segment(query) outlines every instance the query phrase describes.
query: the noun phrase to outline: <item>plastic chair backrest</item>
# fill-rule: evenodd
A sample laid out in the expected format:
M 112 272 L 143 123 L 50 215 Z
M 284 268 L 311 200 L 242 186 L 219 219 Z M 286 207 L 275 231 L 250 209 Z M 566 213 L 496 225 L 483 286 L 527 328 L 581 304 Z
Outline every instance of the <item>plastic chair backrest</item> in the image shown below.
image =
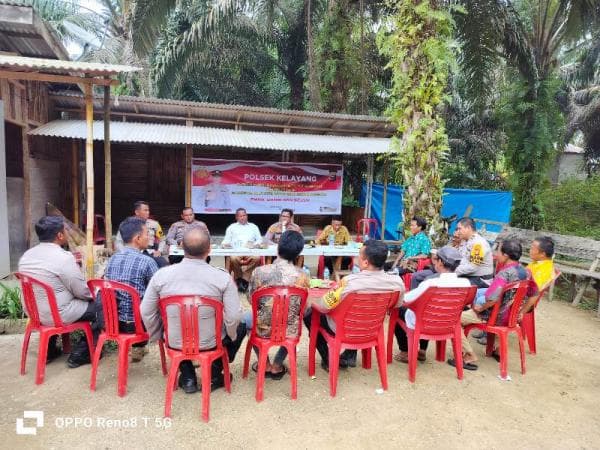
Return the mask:
M 336 338 L 338 338 L 343 342 L 354 344 L 365 343 L 377 339 L 387 312 L 390 308 L 398 303 L 399 291 L 390 291 L 386 292 L 352 292 L 344 296 L 343 300 L 333 311 L 329 313 L 330 318 L 336 323 Z
M 140 334 L 144 333 L 140 311 L 140 299 L 139 294 L 136 289 L 129 285 L 120 282 L 98 279 L 92 279 L 87 282 L 90 292 L 94 295 L 97 291 L 100 296 L 104 315 L 105 331 L 108 336 L 113 337 L 117 337 L 119 333 L 119 314 L 118 307 L 117 292 L 121 291 L 129 295 L 131 299 L 135 325 L 135 333 Z
M 453 333 L 457 324 L 460 320 L 460 316 L 465 306 L 473 302 L 477 289 L 474 285 L 470 287 L 430 287 L 414 301 L 406 304 L 406 307 L 410 309 L 415 313 L 416 321 L 416 326 L 420 328 L 421 333 L 431 335 L 447 335 Z
M 197 295 L 178 295 L 165 297 L 159 300 L 159 307 L 164 330 L 165 343 L 169 348 L 169 325 L 167 313 L 167 308 L 177 308 L 179 313 L 181 338 L 181 352 L 185 355 L 193 356 L 200 354 L 199 329 L 198 314 L 200 308 L 210 308 L 214 310 L 214 318 L 215 322 L 214 331 L 216 338 L 216 350 L 222 350 L 222 340 L 220 337 L 222 332 L 223 312 L 223 305 L 221 301 L 216 299 Z
M 377 237 L 378 227 L 378 221 L 373 218 L 364 218 L 358 220 L 356 225 L 357 235 L 357 242 L 363 242 L 363 236 L 366 235 L 371 239 L 375 239 Z
M 556 281 L 561 275 L 561 271 L 555 268 L 553 278 L 541 289 L 533 306 L 532 309 L 536 308 L 539 302 L 554 284 Z M 530 283 L 534 283 L 535 285 L 535 281 L 531 280 L 530 279 Z
M 302 319 L 308 295 L 308 291 L 303 288 L 287 286 L 272 286 L 258 289 L 253 293 L 251 298 L 253 321 L 254 326 L 251 332 L 255 336 L 258 323 L 258 313 L 260 306 L 260 301 L 266 297 L 272 297 L 271 325 L 270 340 L 276 344 L 284 342 L 288 337 L 300 339 L 302 327 Z M 288 336 L 287 331 L 287 326 L 290 309 L 290 302 L 292 297 L 299 297 L 300 299 L 298 322 L 298 334 L 293 336 Z
M 14 274 L 20 281 L 24 302 L 25 310 L 33 327 L 38 328 L 42 325 L 40 319 L 38 307 L 36 300 L 36 294 L 34 288 L 40 289 L 45 292 L 46 297 L 55 327 L 64 327 L 59 313 L 55 294 L 51 286 L 23 273 L 18 272 Z
M 499 318 L 498 316 L 500 311 L 502 300 L 507 293 L 512 290 L 516 290 L 512 302 L 509 312 L 508 322 L 506 326 L 511 328 L 516 326 L 519 312 L 523 301 L 526 296 L 529 285 L 529 280 L 522 280 L 505 285 L 500 294 L 499 299 L 493 307 L 487 322 L 488 325 L 502 325 L 496 323 Z

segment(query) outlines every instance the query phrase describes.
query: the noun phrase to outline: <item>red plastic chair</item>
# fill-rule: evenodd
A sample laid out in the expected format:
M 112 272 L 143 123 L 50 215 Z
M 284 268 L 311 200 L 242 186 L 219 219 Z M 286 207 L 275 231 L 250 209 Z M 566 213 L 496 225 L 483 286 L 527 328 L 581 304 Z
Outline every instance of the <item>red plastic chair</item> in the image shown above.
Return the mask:
M 420 271 L 424 270 L 427 266 L 431 265 L 431 259 L 429 258 L 419 258 L 417 262 L 417 266 L 416 271 Z M 402 277 L 406 290 L 409 291 L 410 289 L 412 278 L 413 273 L 408 272 L 410 273 L 405 273 Z
M 522 330 L 518 323 L 518 315 L 527 292 L 529 284 L 529 279 L 508 284 L 504 287 L 500 295 L 501 299 L 510 290 L 516 290 L 509 312 L 508 322 L 506 326 L 497 324 L 501 301 L 496 302 L 486 323 L 472 324 L 465 326 L 464 331 L 465 337 L 473 329 L 479 329 L 484 331 L 488 334 L 487 337 L 486 356 L 491 356 L 493 352 L 496 334 L 500 339 L 500 375 L 502 379 L 507 379 L 508 353 L 508 334 L 512 332 L 516 333 L 519 343 L 521 362 L 521 369 L 522 375 L 526 373 L 524 345 Z
M 309 348 L 309 376 L 315 376 L 315 356 L 317 337 L 317 333 L 321 334 L 327 342 L 329 351 L 329 370 L 330 392 L 331 397 L 336 397 L 340 353 L 345 349 L 362 349 L 362 360 L 363 368 L 371 369 L 371 348 L 375 347 L 382 386 L 385 391 L 388 387 L 383 322 L 389 308 L 398 303 L 399 291 L 392 292 L 353 292 L 346 295 L 341 303 L 334 310 L 327 310 L 320 307 L 316 304 L 312 304 L 311 326 Z M 335 337 L 320 326 L 320 320 L 321 314 L 327 314 L 335 323 Z
M 291 396 L 294 401 L 297 397 L 297 361 L 296 348 L 301 336 L 302 320 L 308 294 L 307 290 L 302 288 L 283 286 L 260 288 L 252 294 L 251 302 L 252 306 L 253 325 L 246 348 L 243 370 L 243 378 L 247 378 L 252 347 L 258 347 L 258 363 L 255 399 L 259 402 L 263 400 L 263 396 L 267 358 L 269 349 L 274 346 L 284 346 L 288 351 L 291 386 Z M 266 297 L 273 297 L 273 306 L 271 316 L 271 332 L 269 337 L 261 337 L 257 332 L 257 317 L 261 299 Z M 291 296 L 300 297 L 300 305 L 298 321 L 298 335 L 287 336 L 287 326 Z
M 527 342 L 530 354 L 536 355 L 536 342 L 535 319 L 535 310 L 540 301 L 549 290 L 550 288 L 560 276 L 561 272 L 555 269 L 555 274 L 553 278 L 540 292 L 532 308 L 529 312 L 523 314 L 520 325 L 523 332 L 523 337 Z
M 377 235 L 378 229 L 378 221 L 373 218 L 364 218 L 357 221 L 356 227 L 357 235 L 356 242 L 363 242 L 363 236 L 366 235 L 371 239 L 375 239 Z
M 128 356 L 131 345 L 135 343 L 148 341 L 149 337 L 143 327 L 139 308 L 140 302 L 139 294 L 136 289 L 126 284 L 114 281 L 95 279 L 87 282 L 90 291 L 94 294 L 98 292 L 102 302 L 105 326 L 104 330 L 100 333 L 92 361 L 92 368 L 90 384 L 90 390 L 95 391 L 97 374 L 99 361 L 103 346 L 106 341 L 114 341 L 118 348 L 118 393 L 120 397 L 126 396 L 128 371 Z M 128 294 L 131 299 L 135 325 L 135 333 L 119 333 L 119 326 L 118 303 L 116 296 L 118 290 Z
M 201 376 L 202 404 L 202 419 L 207 423 L 209 419 L 210 396 L 211 390 L 211 363 L 220 358 L 223 364 L 225 387 L 226 391 L 230 393 L 231 389 L 228 355 L 222 344 L 221 338 L 223 319 L 223 304 L 218 300 L 209 297 L 190 295 L 178 295 L 161 298 L 159 302 L 160 312 L 164 330 L 164 340 L 159 340 L 163 373 L 166 371 L 165 362 L 165 350 L 171 361 L 166 386 L 165 409 L 165 417 L 170 417 L 173 391 L 177 389 L 177 375 L 180 363 L 184 360 L 195 360 L 200 362 L 202 372 Z M 216 348 L 212 350 L 199 350 L 199 327 L 198 316 L 199 308 L 210 308 L 214 310 L 214 318 L 215 322 L 214 331 L 216 338 Z M 172 309 L 176 307 L 180 319 L 181 339 L 181 349 L 171 348 L 169 341 L 169 324 L 167 318 L 167 308 L 169 308 L 172 317 Z
M 83 330 L 87 338 L 90 354 L 93 354 L 93 338 L 90 323 L 82 321 L 64 325 L 59 314 L 56 298 L 52 287 L 24 273 L 14 273 L 20 281 L 24 300 L 25 311 L 29 318 L 26 326 L 22 348 L 20 374 L 25 375 L 26 359 L 31 333 L 36 330 L 40 335 L 35 384 L 42 384 L 44 379 L 49 338 L 54 335 L 61 335 L 63 350 L 67 354 L 70 350 L 69 333 L 75 330 Z M 41 324 L 38 306 L 36 300 L 36 291 L 44 291 L 55 326 Z
M 406 333 L 408 338 L 408 376 L 410 382 L 414 382 L 416 377 L 417 359 L 420 339 L 436 340 L 436 361 L 445 361 L 446 342 L 449 338 L 452 342 L 458 380 L 462 380 L 463 372 L 460 316 L 465 306 L 473 302 L 476 294 L 477 288 L 473 286 L 461 288 L 430 287 L 414 301 L 406 304 L 406 307 L 414 312 L 416 318 L 414 330 L 407 327 L 405 323 L 399 316 L 399 307 L 391 310 L 388 328 L 387 345 L 387 363 L 391 364 L 392 360 L 394 332 L 396 324 L 400 325 Z

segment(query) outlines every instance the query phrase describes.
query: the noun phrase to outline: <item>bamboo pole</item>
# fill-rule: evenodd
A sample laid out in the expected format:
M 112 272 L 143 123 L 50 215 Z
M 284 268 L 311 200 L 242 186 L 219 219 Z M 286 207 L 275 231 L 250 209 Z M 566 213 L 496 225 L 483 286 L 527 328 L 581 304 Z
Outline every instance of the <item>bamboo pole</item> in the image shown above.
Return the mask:
M 28 103 L 26 100 L 25 106 L 22 110 L 23 125 L 22 130 L 22 151 L 23 173 L 24 195 L 23 194 L 24 208 L 24 218 L 26 247 L 29 248 L 31 244 L 32 213 L 31 204 L 31 163 L 29 139 L 28 133 L 29 129 L 28 119 L 29 119 Z M 21 91 L 21 95 L 27 96 L 29 92 L 25 91 Z M 16 100 L 21 102 L 21 97 Z
M 387 157 L 384 161 L 383 185 L 382 213 L 381 220 L 381 239 L 384 240 L 385 238 L 386 216 L 387 200 L 388 173 L 388 162 Z
M 106 85 L 104 88 L 104 150 L 105 180 L 104 192 L 105 196 L 105 247 L 110 250 L 112 250 L 112 213 L 111 170 L 112 172 L 111 163 L 110 125 L 110 86 Z
M 186 144 L 185 149 L 185 207 L 192 207 L 191 201 L 192 197 L 192 166 L 193 148 L 191 144 Z M 193 127 L 194 122 L 190 120 L 186 120 L 186 127 Z
M 79 202 L 79 153 L 78 142 L 76 139 L 72 141 L 72 151 L 71 174 L 71 181 L 73 208 L 73 221 L 78 228 L 80 225 Z
M 85 158 L 86 178 L 86 210 L 87 214 L 86 229 L 86 268 L 85 272 L 88 279 L 93 278 L 94 257 L 93 252 L 93 236 L 94 214 L 94 177 L 93 154 L 93 101 L 92 86 L 91 82 L 84 83 L 85 95 L 85 105 L 87 130 Z

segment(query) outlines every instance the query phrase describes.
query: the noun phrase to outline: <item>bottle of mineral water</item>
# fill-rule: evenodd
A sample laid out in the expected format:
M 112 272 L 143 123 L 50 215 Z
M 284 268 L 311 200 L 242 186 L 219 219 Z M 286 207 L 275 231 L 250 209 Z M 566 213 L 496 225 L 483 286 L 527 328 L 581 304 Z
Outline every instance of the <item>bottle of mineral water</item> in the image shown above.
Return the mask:
M 307 265 L 304 265 L 302 271 L 303 269 L 303 271 L 307 276 L 310 280 L 311 274 L 310 270 Z
M 352 273 L 355 274 L 360 272 L 360 269 L 357 264 L 354 264 L 352 269 Z
M 328 267 L 325 267 L 323 274 L 323 279 L 325 280 L 329 280 L 330 278 L 330 272 Z

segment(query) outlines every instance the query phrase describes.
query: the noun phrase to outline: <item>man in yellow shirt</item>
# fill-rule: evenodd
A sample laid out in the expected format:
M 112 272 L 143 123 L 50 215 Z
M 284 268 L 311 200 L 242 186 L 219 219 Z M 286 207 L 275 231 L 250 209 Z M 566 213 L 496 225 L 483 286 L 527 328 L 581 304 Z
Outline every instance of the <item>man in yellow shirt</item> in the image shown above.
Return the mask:
M 330 225 L 327 225 L 322 231 L 317 238 L 317 242 L 322 245 L 328 245 L 332 235 L 334 245 L 346 245 L 351 241 L 351 237 L 347 227 L 342 224 L 341 216 L 333 216 Z M 336 265 L 338 269 L 343 269 L 348 267 L 351 262 L 351 257 L 336 257 Z M 333 257 L 327 256 L 325 259 L 325 265 L 329 270 L 332 274 L 334 270 L 334 264 Z
M 545 236 L 541 236 L 534 239 L 530 248 L 530 255 L 532 262 L 527 266 L 527 270 L 531 273 L 531 276 L 535 282 L 537 288 L 537 292 L 528 292 L 528 298 L 522 307 L 521 314 L 526 313 L 531 310 L 537 300 L 539 293 L 546 285 L 552 281 L 555 276 L 555 272 L 552 258 L 554 254 L 554 241 L 549 237 Z

